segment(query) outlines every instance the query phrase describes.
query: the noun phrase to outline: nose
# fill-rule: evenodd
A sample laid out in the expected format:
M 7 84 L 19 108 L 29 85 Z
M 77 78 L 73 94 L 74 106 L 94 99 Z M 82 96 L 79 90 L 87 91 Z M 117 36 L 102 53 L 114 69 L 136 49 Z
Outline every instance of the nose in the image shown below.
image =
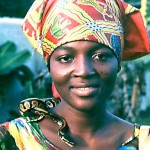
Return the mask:
M 94 67 L 92 61 L 90 59 L 83 56 L 84 57 L 81 57 L 76 60 L 74 72 L 74 76 L 77 77 L 89 77 L 95 74 L 95 72 Z

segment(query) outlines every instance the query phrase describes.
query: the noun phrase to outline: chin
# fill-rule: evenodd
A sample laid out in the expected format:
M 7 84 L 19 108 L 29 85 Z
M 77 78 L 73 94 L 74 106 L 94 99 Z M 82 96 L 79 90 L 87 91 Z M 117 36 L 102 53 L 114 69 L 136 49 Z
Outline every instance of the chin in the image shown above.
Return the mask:
M 80 111 L 85 111 L 83 112 L 87 111 L 90 112 L 88 111 L 93 111 L 97 109 L 101 109 L 104 108 L 105 101 L 103 100 L 97 99 L 99 98 L 95 98 L 87 97 L 89 98 L 85 97 L 87 98 L 83 97 L 85 98 L 76 98 L 73 102 L 72 100 L 71 106 L 75 109 L 79 110 Z

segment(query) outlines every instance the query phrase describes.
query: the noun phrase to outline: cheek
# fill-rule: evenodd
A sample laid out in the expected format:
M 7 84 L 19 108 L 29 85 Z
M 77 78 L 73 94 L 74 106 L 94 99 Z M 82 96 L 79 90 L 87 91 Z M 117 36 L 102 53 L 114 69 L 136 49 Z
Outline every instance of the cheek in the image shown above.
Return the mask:
M 111 64 L 110 65 L 106 67 L 103 67 L 102 71 L 101 69 L 101 76 L 104 78 L 111 78 L 109 79 L 113 78 L 116 78 L 118 71 L 118 67 L 116 67 Z
M 52 79 L 54 82 L 54 83 L 58 84 L 62 84 L 66 83 L 69 78 L 71 71 L 71 67 L 69 70 L 69 67 L 65 67 L 64 69 L 64 67 L 57 64 L 58 63 L 51 62 L 50 67 L 50 71 Z
M 65 78 L 67 77 L 67 73 L 63 71 L 62 73 L 60 69 L 53 69 L 55 70 L 51 69 L 51 73 L 50 71 L 52 79 L 55 84 L 55 82 L 58 83 L 64 82 Z
M 99 70 L 101 78 L 101 80 L 103 84 L 104 87 L 109 86 L 110 91 L 111 90 L 112 90 L 116 81 L 118 70 L 118 63 L 113 63 L 106 65 L 102 65 L 100 69 Z M 108 89 L 109 88 L 104 88 L 104 89 Z
M 65 70 L 59 69 L 61 68 L 58 69 L 51 67 L 51 71 L 50 71 L 53 83 L 54 83 L 55 87 L 57 90 L 56 89 L 55 94 L 58 95 L 58 93 L 60 98 L 60 96 L 63 97 L 62 93 L 66 94 L 64 93 L 67 92 L 63 90 L 66 89 L 67 89 L 67 83 L 69 79 L 68 78 L 68 72 Z M 54 96 L 54 93 L 53 94 Z
M 105 78 L 116 78 L 116 77 L 118 73 L 119 68 L 118 67 L 118 62 L 116 58 L 115 57 L 112 61 L 111 59 L 111 62 L 105 64 L 101 64 L 101 68 L 100 66 L 99 71 L 102 77 Z

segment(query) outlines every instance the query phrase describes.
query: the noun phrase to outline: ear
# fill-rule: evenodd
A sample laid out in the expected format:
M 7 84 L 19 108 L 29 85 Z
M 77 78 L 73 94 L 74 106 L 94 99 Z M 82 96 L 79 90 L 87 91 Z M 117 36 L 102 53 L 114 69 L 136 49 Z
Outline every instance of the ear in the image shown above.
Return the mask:
M 53 81 L 52 83 L 52 93 L 54 98 L 58 98 L 61 99 L 61 97 L 57 91 L 57 90 L 55 86 Z

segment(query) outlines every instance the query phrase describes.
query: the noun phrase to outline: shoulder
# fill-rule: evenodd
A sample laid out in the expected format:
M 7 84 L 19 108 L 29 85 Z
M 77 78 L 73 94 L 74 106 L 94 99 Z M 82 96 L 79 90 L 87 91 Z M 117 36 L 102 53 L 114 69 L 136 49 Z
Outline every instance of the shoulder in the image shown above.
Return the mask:
M 8 122 L 6 122 L 2 124 L 0 124 L 0 129 L 3 128 L 7 129 L 5 130 L 10 130 L 10 127 L 13 126 L 24 126 L 25 124 L 26 121 L 27 123 L 27 118 L 23 117 L 19 117 L 21 118 L 17 118 Z
M 18 130 L 20 130 L 26 127 L 27 125 L 27 119 L 25 118 L 18 118 L 16 119 L 15 119 L 9 122 L 6 122 L 2 124 L 0 124 L 0 139 L 1 141 L 5 139 L 8 139 L 8 137 L 12 137 L 20 131 Z
M 12 125 L 12 122 L 13 122 L 13 125 L 17 127 L 14 122 L 15 121 L 10 121 L 11 122 L 6 122 L 2 124 L 0 124 L 0 149 L 5 150 L 11 149 L 10 148 L 10 144 L 12 148 L 12 150 L 14 149 L 17 150 L 18 148 L 16 144 L 15 139 L 11 133 L 12 129 L 11 131 L 10 129 Z
M 46 146 L 44 143 L 44 142 L 40 141 L 40 137 L 41 138 L 38 132 L 36 131 L 38 130 L 37 126 L 37 122 L 30 123 L 30 119 L 27 117 L 22 117 L 0 125 L 0 150 L 8 150 L 10 149 L 10 145 L 12 146 L 11 149 L 11 150 L 26 149 L 37 149 L 42 150 L 44 146 L 45 148 Z M 42 146 L 40 143 L 42 142 Z
M 141 127 L 140 125 L 139 136 L 139 150 L 146 150 L 150 149 L 150 126 L 142 125 Z

